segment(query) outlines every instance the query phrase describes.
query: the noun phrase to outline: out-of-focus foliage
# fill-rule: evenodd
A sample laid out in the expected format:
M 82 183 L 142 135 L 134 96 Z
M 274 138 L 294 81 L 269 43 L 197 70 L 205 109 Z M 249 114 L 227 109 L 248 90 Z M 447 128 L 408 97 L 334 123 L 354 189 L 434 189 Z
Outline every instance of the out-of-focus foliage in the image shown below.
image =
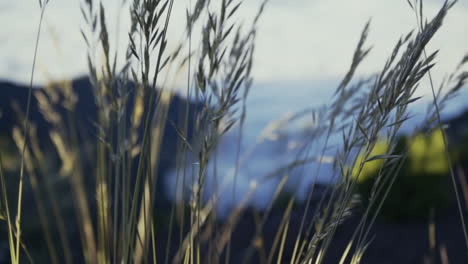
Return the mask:
M 379 214 L 388 220 L 401 221 L 428 217 L 433 209 L 435 213 L 439 213 L 448 205 L 450 189 L 449 180 L 449 166 L 446 158 L 442 132 L 439 128 L 428 134 L 420 133 L 412 137 L 401 136 L 393 153 L 388 153 L 388 144 L 382 140 L 374 146 L 369 157 L 377 155 L 392 154 L 402 155 L 406 152 L 408 157 L 403 160 L 400 169 L 392 169 L 392 165 L 389 160 L 379 159 L 366 162 L 359 175 L 358 165 L 363 159 L 363 155 L 359 156 L 353 168 L 353 177 L 357 177 L 357 190 L 361 194 L 366 205 L 373 201 L 373 211 L 380 204 L 386 192 L 378 189 L 386 190 L 388 185 L 393 184 L 383 204 Z
M 362 182 L 367 180 L 377 174 L 384 163 L 384 159 L 374 159 L 376 160 L 369 161 L 364 163 L 360 174 L 359 171 L 359 166 L 357 165 L 353 167 L 352 176 L 356 176 L 360 175 L 358 181 Z M 371 157 L 385 154 L 388 150 L 388 143 L 384 142 L 385 141 L 381 141 L 376 143 L 374 147 L 371 151 L 369 157 Z M 361 164 L 364 160 L 364 156 L 360 155 L 357 159 L 355 164 Z
M 468 164 L 468 135 L 466 135 L 458 142 L 452 142 L 451 148 L 453 149 L 452 157 L 454 161 L 455 162 L 464 165 Z
M 417 174 L 424 174 L 445 175 L 449 172 L 449 168 L 447 160 L 445 156 L 445 149 L 442 131 L 439 129 L 433 132 L 429 135 L 419 134 L 412 138 L 409 144 L 409 161 L 411 165 L 410 172 Z
M 0 134 L 0 154 L 1 156 L 3 169 L 7 171 L 12 171 L 18 169 L 20 161 L 19 156 L 19 154 L 13 141 L 9 136 L 2 134 Z

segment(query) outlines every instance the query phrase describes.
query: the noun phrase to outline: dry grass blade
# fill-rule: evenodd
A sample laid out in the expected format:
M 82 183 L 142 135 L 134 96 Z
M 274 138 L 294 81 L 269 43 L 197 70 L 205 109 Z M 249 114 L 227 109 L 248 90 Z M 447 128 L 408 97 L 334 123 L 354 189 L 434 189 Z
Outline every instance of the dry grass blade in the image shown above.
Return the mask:
M 443 140 L 445 151 L 445 157 L 449 165 L 449 168 L 454 191 L 455 193 L 460 219 L 461 224 L 465 240 L 465 245 L 468 253 L 468 233 L 463 212 L 461 200 L 455 176 L 454 167 L 453 169 L 452 161 L 449 155 L 448 145 L 448 141 L 446 133 L 444 130 L 442 130 Z M 440 126 L 442 123 L 440 115 L 440 110 L 438 101 L 438 97 L 436 94 L 431 74 L 429 67 L 428 72 L 428 76 L 430 83 L 433 100 L 433 104 L 435 108 L 435 113 L 438 125 Z M 423 25 L 423 2 L 424 1 L 420 0 L 419 17 L 417 11 L 413 9 L 417 18 L 419 18 L 419 22 L 418 27 L 420 31 L 423 31 L 427 25 Z M 437 16 L 441 15 L 442 11 L 447 12 L 458 0 L 450 1 L 446 0 L 442 9 Z M 424 57 L 425 55 L 426 60 L 432 60 L 434 54 L 427 56 L 425 48 L 423 46 Z M 463 58 L 462 63 L 465 62 Z
M 13 237 L 14 229 L 13 224 L 11 220 L 9 205 L 7 192 L 5 178 L 3 172 L 3 164 L 1 154 L 0 152 L 0 180 L 2 197 L 1 198 L 2 204 L 2 208 L 4 208 L 4 215 L 5 213 L 4 219 L 5 219 L 7 223 L 8 237 L 8 242 L 9 246 L 10 256 L 11 263 L 17 263 L 16 258 L 16 254 L 14 250 L 14 235 Z
M 22 201 L 23 195 L 24 173 L 24 158 L 26 147 L 28 141 L 29 119 L 31 102 L 34 76 L 37 55 L 43 20 L 48 1 L 44 2 L 45 3 L 40 2 L 40 9 L 41 9 L 36 40 L 31 73 L 30 80 L 27 103 L 26 118 L 23 125 L 24 129 L 24 137 L 25 139 L 22 148 L 21 153 L 22 159 L 21 157 L 20 173 L 19 178 L 17 211 L 15 223 L 16 234 L 16 243 L 14 257 L 15 263 L 19 263 L 20 250 L 21 238 L 21 221 Z

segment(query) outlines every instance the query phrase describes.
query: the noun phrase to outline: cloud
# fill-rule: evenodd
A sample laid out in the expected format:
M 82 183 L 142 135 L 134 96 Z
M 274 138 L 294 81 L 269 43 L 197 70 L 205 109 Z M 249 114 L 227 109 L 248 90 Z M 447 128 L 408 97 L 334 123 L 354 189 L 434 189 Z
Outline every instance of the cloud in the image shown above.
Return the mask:
M 366 22 L 371 18 L 371 28 L 368 42 L 373 48 L 371 53 L 361 66 L 360 72 L 366 74 L 372 73 L 380 69 L 400 36 L 417 27 L 413 12 L 405 1 L 361 0 L 359 1 L 301 1 L 300 9 L 296 3 L 295 8 L 288 8 L 284 5 L 270 6 L 267 10 L 259 29 L 255 71 L 257 78 L 262 80 L 281 79 L 331 79 L 338 78 L 344 74 L 349 66 L 354 49 L 358 41 L 362 29 Z M 440 77 L 443 72 L 450 71 L 468 50 L 468 34 L 462 32 L 467 28 L 465 22 L 468 17 L 468 8 L 457 4 L 450 12 L 444 25 L 431 44 L 428 51 L 441 49 L 438 59 L 438 65 L 434 70 L 436 76 Z M 441 5 L 441 1 L 433 1 L 425 4 L 425 11 L 427 16 L 432 17 Z
M 260 24 L 256 49 L 254 75 L 258 82 L 272 82 L 282 80 L 321 80 L 340 79 L 348 67 L 362 28 L 368 20 L 372 20 L 368 44 L 373 46 L 373 50 L 360 69 L 359 74 L 371 74 L 382 67 L 389 53 L 400 36 L 415 28 L 416 22 L 413 14 L 406 1 L 370 0 L 331 0 L 307 1 L 303 0 L 289 1 L 272 0 L 266 9 Z M 36 83 L 43 83 L 50 79 L 67 78 L 86 73 L 86 54 L 85 45 L 80 33 L 83 22 L 79 8 L 79 1 L 64 0 L 51 1 L 47 11 L 39 49 Z M 39 7 L 24 0 L 2 4 L 0 22 L 5 26 L 0 33 L 0 77 L 25 82 L 29 80 L 35 37 L 39 15 Z M 441 49 L 437 60 L 438 64 L 433 71 L 436 80 L 452 69 L 468 49 L 468 36 L 465 22 L 468 17 L 468 7 L 459 3 L 451 11 L 443 27 L 429 47 L 429 51 Z M 120 21 L 120 37 L 119 46 L 121 51 L 126 43 L 126 30 L 130 24 L 127 9 L 120 9 L 115 1 L 105 0 L 111 33 L 115 36 L 117 20 Z M 171 29 L 170 36 L 175 42 L 180 39 L 185 17 L 184 9 L 185 2 L 177 2 Z M 241 17 L 246 18 L 253 17 L 260 1 L 250 0 L 240 10 Z M 425 1 L 425 12 L 428 17 L 433 16 L 444 1 Z M 118 10 L 121 12 L 118 20 Z M 421 93 L 427 92 L 426 88 Z

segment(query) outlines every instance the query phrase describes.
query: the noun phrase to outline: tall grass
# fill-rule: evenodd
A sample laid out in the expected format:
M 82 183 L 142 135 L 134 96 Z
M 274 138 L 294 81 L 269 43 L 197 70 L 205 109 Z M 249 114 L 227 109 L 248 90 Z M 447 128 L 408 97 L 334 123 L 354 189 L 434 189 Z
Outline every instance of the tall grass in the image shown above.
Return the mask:
M 89 146 L 84 143 L 82 128 L 76 124 L 76 96 L 69 83 L 53 85 L 35 94 L 42 113 L 51 124 L 50 139 L 60 160 L 60 170 L 52 170 L 44 165 L 48 154 L 38 146 L 38 139 L 28 121 L 30 98 L 26 109 L 24 128 L 15 130 L 15 139 L 21 150 L 21 170 L 18 177 L 19 194 L 16 199 L 8 191 L 0 152 L 1 216 L 6 220 L 11 263 L 24 263 L 22 255 L 29 255 L 28 244 L 22 237 L 25 223 L 21 221 L 23 186 L 27 175 L 35 200 L 48 253 L 31 253 L 30 260 L 72 263 L 82 262 L 91 263 L 229 263 L 235 258 L 249 264 L 256 253 L 261 263 L 322 263 L 333 244 L 333 239 L 338 227 L 349 217 L 360 202 L 356 190 L 356 178 L 351 174 L 361 172 L 368 161 L 383 160 L 383 167 L 376 179 L 369 202 L 341 258 L 341 263 L 360 263 L 371 240 L 370 231 L 379 212 L 369 208 L 381 208 L 383 200 L 377 198 L 388 194 L 407 155 L 393 155 L 400 127 L 410 118 L 408 107 L 420 98 L 413 96 L 423 77 L 429 76 L 438 52 L 426 54 L 426 46 L 440 29 L 447 14 L 455 2 L 445 2 L 435 17 L 423 23 L 422 1 L 408 2 L 417 16 L 417 30 L 401 36 L 381 70 L 374 75 L 355 80 L 356 71 L 371 50 L 366 43 L 371 23 L 364 26 L 349 67 L 326 107 L 304 111 L 290 117 L 289 121 L 305 116 L 313 117 L 315 125 L 307 133 L 291 163 L 277 168 L 272 164 L 271 173 L 252 181 L 246 194 L 225 219 L 219 219 L 216 210 L 221 194 L 230 191 L 236 195 L 236 178 L 241 165 L 255 160 L 241 150 L 244 121 L 248 111 L 245 103 L 253 82 L 252 69 L 259 20 L 268 2 L 263 0 L 248 27 L 242 26 L 238 10 L 242 8 L 241 1 L 233 0 L 212 1 L 198 0 L 187 5 L 184 38 L 178 43 L 169 38 L 174 0 L 135 0 L 130 3 L 131 26 L 128 30 L 128 46 L 122 59 L 109 35 L 106 8 L 102 3 L 91 0 L 82 0 L 81 9 L 86 26 L 81 32 L 87 47 L 88 70 L 98 117 L 92 121 L 96 129 Z M 297 236 L 291 239 L 290 226 L 296 196 L 289 197 L 272 240 L 266 247 L 264 239 L 266 223 L 292 172 L 299 170 L 303 176 L 317 179 L 323 162 L 332 162 L 334 169 L 333 179 L 318 201 L 312 201 L 316 191 L 315 180 L 308 193 Z M 255 213 L 255 234 L 245 246 L 245 254 L 241 256 L 231 248 L 231 238 L 258 187 L 273 179 L 278 183 L 272 199 L 263 213 Z M 179 140 L 174 157 L 177 165 L 176 200 L 169 211 L 157 211 L 163 175 L 158 175 L 163 141 L 166 126 L 172 126 Z M 468 62 L 465 58 L 437 93 L 431 78 L 434 103 L 428 113 L 427 126 L 434 128 L 441 124 L 440 115 L 441 107 L 466 84 L 468 74 L 460 69 Z M 187 103 L 182 111 L 182 122 L 177 123 L 167 118 L 172 99 L 170 73 L 187 70 L 186 97 L 195 99 L 197 106 Z M 224 135 L 237 127 L 239 134 L 233 175 L 217 169 L 217 149 Z M 331 138 L 338 135 L 342 139 L 332 160 L 325 159 Z M 386 154 L 374 156 L 371 151 L 382 137 L 390 145 Z M 217 188 L 211 195 L 206 191 L 207 177 L 212 173 L 217 181 Z M 62 180 L 59 185 L 46 178 L 51 174 L 58 174 Z M 315 171 L 306 171 L 303 166 L 312 162 L 319 163 Z M 462 227 L 468 244 L 461 205 L 457 194 Z M 49 1 L 40 1 L 41 21 Z M 17 206 L 15 224 L 12 220 L 12 197 Z M 64 118 L 56 110 L 57 104 L 68 110 Z M 73 241 L 71 230 L 77 230 L 81 242 Z M 60 201 L 71 198 L 73 205 L 66 208 Z M 288 122 L 283 121 L 272 126 L 276 131 Z M 293 252 L 286 252 L 288 243 L 293 243 Z M 162 225 L 168 229 L 166 233 L 158 229 Z M 117 62 L 121 58 L 124 62 L 120 69 Z M 319 148 L 318 155 L 311 150 Z M 360 159 L 355 153 L 364 153 Z

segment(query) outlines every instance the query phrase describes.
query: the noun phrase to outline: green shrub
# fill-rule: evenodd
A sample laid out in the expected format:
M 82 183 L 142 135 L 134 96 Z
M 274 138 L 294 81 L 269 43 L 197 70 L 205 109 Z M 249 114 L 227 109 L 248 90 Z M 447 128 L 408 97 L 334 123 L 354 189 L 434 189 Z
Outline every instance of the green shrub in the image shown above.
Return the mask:
M 405 149 L 409 152 L 399 171 L 390 169 L 391 165 L 383 159 L 373 160 L 364 164 L 362 171 L 358 174 L 358 166 L 354 166 L 352 176 L 357 178 L 357 188 L 367 206 L 375 196 L 372 208 L 374 211 L 382 200 L 388 185 L 392 182 L 392 178 L 396 177 L 379 213 L 383 218 L 393 221 L 427 218 L 432 210 L 436 213 L 440 213 L 449 203 L 449 167 L 445 155 L 445 149 L 441 130 L 437 130 L 427 135 L 421 133 L 409 138 L 403 136 L 399 138 L 395 149 L 392 154 L 403 154 Z M 385 154 L 388 150 L 388 144 L 382 140 L 374 146 L 369 157 Z M 363 159 L 363 155 L 359 155 L 356 164 L 360 164 Z M 380 186 L 384 191 L 378 192 Z

